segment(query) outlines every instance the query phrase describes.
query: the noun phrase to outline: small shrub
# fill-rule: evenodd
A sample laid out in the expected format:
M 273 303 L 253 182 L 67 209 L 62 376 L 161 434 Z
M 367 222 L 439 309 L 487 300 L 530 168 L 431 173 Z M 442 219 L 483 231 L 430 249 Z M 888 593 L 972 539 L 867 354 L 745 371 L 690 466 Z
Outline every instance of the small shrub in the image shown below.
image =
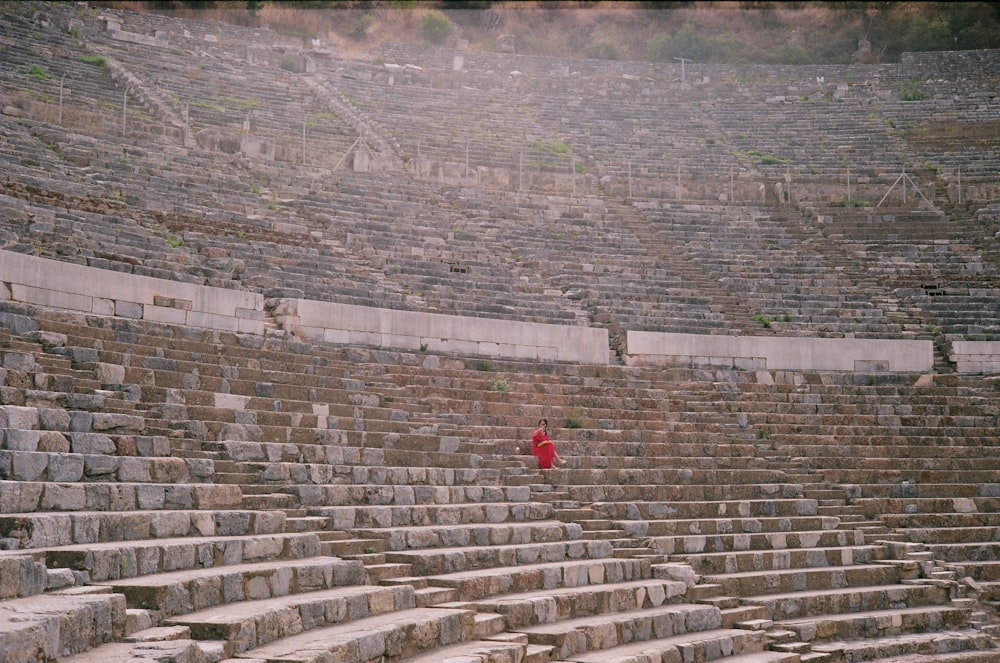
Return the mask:
M 107 60 L 105 56 L 85 54 L 80 56 L 79 56 L 78 60 L 85 63 L 100 67 L 105 67 L 107 64 Z
M 510 383 L 502 376 L 497 376 L 490 382 L 489 391 L 507 393 L 512 390 Z
M 374 554 L 378 551 L 377 550 L 375 546 L 368 546 L 364 548 L 364 553 L 367 554 Z
M 52 77 L 45 69 L 37 65 L 29 65 L 26 70 L 28 75 L 37 80 L 44 81 L 48 80 Z
M 760 324 L 765 328 L 770 328 L 772 323 L 771 318 L 762 314 L 758 314 L 753 317 L 754 321 Z
M 919 85 L 918 81 L 911 81 L 901 86 L 898 93 L 901 101 L 918 101 L 926 98 L 926 93 Z
M 485 360 L 478 362 L 476 367 L 478 371 L 485 372 L 491 372 L 493 369 L 492 363 L 488 360 Z
M 771 155 L 763 155 L 761 158 L 761 164 L 767 165 L 771 165 L 780 164 L 782 161 L 778 158 Z
M 166 242 L 169 247 L 174 248 L 178 248 L 183 245 L 183 238 L 173 235 L 171 235 L 166 238 Z
M 437 45 L 443 44 L 454 31 L 454 25 L 446 15 L 437 10 L 431 10 L 422 17 L 420 24 L 420 33 L 422 38 L 431 43 Z
M 578 410 L 574 410 L 567 415 L 564 421 L 564 428 L 569 429 L 581 429 L 585 427 L 586 421 L 583 415 Z

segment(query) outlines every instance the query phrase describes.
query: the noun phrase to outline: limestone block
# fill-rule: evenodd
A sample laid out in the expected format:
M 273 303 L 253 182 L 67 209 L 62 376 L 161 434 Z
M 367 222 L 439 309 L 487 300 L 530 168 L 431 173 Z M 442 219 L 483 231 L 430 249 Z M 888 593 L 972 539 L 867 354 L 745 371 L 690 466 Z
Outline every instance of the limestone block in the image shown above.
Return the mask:
M 166 487 L 158 485 L 141 485 L 136 487 L 135 491 L 136 507 L 140 509 L 144 509 L 157 510 L 165 508 L 166 500 Z
M 13 482 L 0 485 L 0 513 L 29 513 L 37 510 L 44 490 L 44 484 L 34 483 Z
M 114 454 L 116 449 L 114 443 L 108 435 L 99 433 L 75 432 L 69 434 L 71 448 L 72 452 L 82 454 Z
M 39 450 L 39 442 L 43 434 L 41 431 L 33 430 L 9 429 L 4 432 L 3 438 L 4 442 L 3 447 L 11 451 L 23 451 L 30 452 Z
M 249 532 L 251 515 L 245 511 L 220 511 L 214 515 L 215 527 L 214 533 L 221 536 L 239 536 Z
M 5 557 L 0 557 L 0 599 L 6 599 L 31 596 L 39 594 L 46 590 L 47 584 L 45 563 L 37 560 L 30 554 Z
M 88 478 L 106 479 L 113 478 L 119 467 L 120 458 L 113 456 L 89 454 L 81 455 L 84 461 L 85 473 Z
M 9 429 L 34 430 L 39 429 L 39 417 L 37 408 L 8 405 L 2 405 L 0 408 L 0 428 Z
M 69 413 L 70 415 L 70 431 L 84 433 L 91 431 L 93 416 L 92 412 L 80 411 L 73 411 Z
M 38 415 L 39 427 L 44 430 L 61 431 L 65 431 L 69 430 L 70 422 L 70 415 L 65 409 L 59 408 L 38 408 Z
M 21 542 L 24 548 L 38 548 L 70 545 L 75 542 L 73 538 L 73 520 L 69 514 L 46 514 L 42 516 L 37 516 L 31 519 L 30 533 Z
M 83 457 L 76 455 L 53 454 L 49 454 L 48 471 L 48 480 L 59 482 L 74 482 L 82 480 L 84 472 L 84 462 Z
M 157 538 L 184 537 L 191 534 L 191 521 L 189 513 L 164 511 L 165 512 L 153 512 L 145 515 L 137 524 L 141 527 L 148 523 L 148 534 Z M 141 532 L 132 531 L 127 534 L 137 534 Z
M 45 511 L 77 511 L 88 507 L 86 491 L 83 486 L 70 484 L 46 484 L 39 506 Z

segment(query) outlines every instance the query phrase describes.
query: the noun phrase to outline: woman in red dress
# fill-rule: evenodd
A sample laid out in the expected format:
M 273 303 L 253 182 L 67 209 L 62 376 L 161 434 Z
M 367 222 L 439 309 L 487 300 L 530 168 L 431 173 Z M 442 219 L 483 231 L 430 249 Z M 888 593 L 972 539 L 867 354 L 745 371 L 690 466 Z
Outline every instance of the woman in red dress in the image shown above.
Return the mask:
M 531 445 L 532 454 L 538 457 L 540 469 L 550 469 L 554 463 L 561 465 L 565 464 L 564 460 L 560 458 L 556 450 L 554 443 L 549 437 L 547 431 L 547 420 L 542 418 L 532 436 Z

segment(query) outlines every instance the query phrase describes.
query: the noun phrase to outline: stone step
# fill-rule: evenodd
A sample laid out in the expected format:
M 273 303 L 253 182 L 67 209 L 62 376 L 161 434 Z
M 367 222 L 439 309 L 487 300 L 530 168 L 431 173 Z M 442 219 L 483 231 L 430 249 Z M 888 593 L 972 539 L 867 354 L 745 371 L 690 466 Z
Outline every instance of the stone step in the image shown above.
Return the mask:
M 337 624 L 416 607 L 413 588 L 408 586 L 389 587 L 385 586 L 355 585 L 275 597 L 267 599 L 239 601 L 168 618 L 164 624 L 188 627 L 191 637 L 200 640 L 216 640 L 225 642 L 225 656 L 231 656 L 298 633 L 304 630 Z
M 900 580 L 900 575 L 896 568 L 883 564 L 857 565 L 819 568 L 794 568 L 781 570 L 755 571 L 722 575 L 703 575 L 701 581 L 718 584 L 724 594 L 736 596 L 750 596 L 771 593 L 787 593 L 795 591 L 810 590 L 820 591 L 827 589 L 855 586 L 892 585 Z
M 171 484 L 115 482 L 77 483 L 13 481 L 0 481 L 0 508 L 4 514 L 34 513 L 38 504 L 45 504 L 48 512 L 108 511 L 120 512 L 159 509 L 239 509 L 243 496 L 238 486 L 207 484 Z M 67 541 L 70 533 L 66 532 Z
M 330 518 L 334 529 L 350 531 L 361 528 L 389 529 L 394 527 L 429 526 L 444 523 L 459 525 L 481 524 L 488 522 L 525 523 L 551 519 L 552 514 L 550 505 L 527 502 L 506 503 L 502 502 L 486 503 L 427 505 L 320 506 L 312 505 L 307 507 L 310 515 Z
M 104 582 L 133 577 L 154 575 L 174 571 L 283 559 L 300 559 L 319 555 L 321 547 L 318 539 L 314 533 L 292 534 L 273 534 L 237 536 L 159 538 L 106 542 L 50 548 L 40 550 L 50 568 L 63 568 L 86 573 L 89 582 Z
M 167 663 L 175 661 L 184 661 L 190 663 L 208 663 L 219 660 L 222 655 L 221 647 L 209 654 L 206 650 L 213 649 L 209 644 L 183 638 L 135 642 L 116 642 L 102 645 L 93 650 L 58 659 L 70 663 L 129 663 L 137 660 Z
M 687 590 L 686 584 L 680 581 L 649 579 L 633 581 L 548 589 L 541 591 L 499 595 L 468 602 L 457 602 L 452 607 L 464 607 L 503 615 L 507 630 L 515 631 L 521 627 L 535 624 L 548 623 L 585 616 L 599 615 L 607 612 L 657 607 L 666 604 L 683 601 Z
M 635 558 L 621 559 L 608 557 L 599 559 L 583 559 L 537 564 L 519 564 L 514 567 L 504 567 L 473 570 L 426 577 L 428 585 L 456 589 L 464 601 L 473 601 L 506 593 L 520 593 L 566 587 L 576 587 L 651 578 L 651 567 L 649 561 Z
M 724 501 L 704 500 L 695 497 L 692 501 L 666 502 L 643 502 L 639 501 L 603 502 L 592 506 L 603 517 L 613 520 L 658 520 L 666 518 L 694 519 L 727 517 L 728 516 L 744 518 L 761 517 L 778 517 L 813 516 L 817 515 L 817 504 L 815 500 L 794 498 L 786 499 L 736 499 Z
M 356 528 L 351 531 L 357 537 L 380 538 L 386 542 L 388 550 L 397 551 L 415 549 L 477 545 L 481 546 L 511 544 L 551 542 L 581 539 L 580 527 L 572 523 L 563 523 L 551 519 L 513 523 L 492 523 L 433 525 L 381 528 Z
M 614 525 L 623 529 L 633 536 L 669 536 L 747 534 L 837 529 L 842 526 L 842 518 L 835 516 L 818 516 L 800 517 L 718 518 L 646 520 L 620 520 L 612 521 Z
M 437 648 L 431 652 L 406 659 L 406 663 L 437 663 L 457 661 L 472 663 L 547 663 L 551 660 L 550 656 L 551 648 L 534 646 L 512 640 L 490 639 L 483 639 Z
M 728 661 L 739 661 L 743 658 L 743 663 L 770 663 L 774 661 L 788 661 L 779 653 L 763 653 L 764 632 L 733 629 L 712 629 L 662 637 L 657 639 L 630 643 L 607 649 L 589 651 L 572 656 L 573 663 L 606 663 L 610 661 L 625 663 L 638 663 L 651 660 L 676 660 L 709 661 L 723 658 Z
M 190 536 L 234 536 L 284 534 L 286 516 L 283 511 L 248 511 L 236 509 L 212 508 L 185 510 L 179 505 L 160 510 L 94 511 L 84 508 L 74 512 L 25 512 L 0 515 L 0 536 L 11 539 L 18 549 L 26 550 L 79 545 L 85 546 L 116 541 L 142 540 L 154 537 L 172 538 Z M 154 490 L 148 501 L 157 503 L 167 497 Z M 183 504 L 190 495 L 182 490 L 177 500 Z M 143 496 L 143 504 L 148 500 Z
M 366 580 L 368 584 L 386 584 L 390 581 L 395 579 L 407 577 L 411 576 L 412 570 L 409 564 L 401 563 L 385 563 L 383 564 L 370 564 L 365 566 Z
M 669 555 L 725 552 L 729 551 L 789 549 L 857 546 L 865 543 L 864 533 L 857 530 L 821 530 L 823 531 L 783 532 L 775 532 L 755 534 L 700 535 L 651 537 L 648 541 L 650 548 L 657 553 Z
M 880 545 L 868 545 L 825 548 L 795 548 L 769 551 L 752 550 L 729 551 L 718 553 L 696 553 L 688 555 L 672 555 L 671 560 L 687 562 L 698 573 L 708 575 L 730 573 L 765 573 L 775 570 L 820 568 L 830 566 L 845 566 L 853 564 L 866 564 L 886 558 L 885 547 Z
M 186 614 L 198 610 L 243 600 L 266 598 L 299 592 L 326 589 L 341 585 L 364 584 L 366 571 L 361 563 L 326 557 L 316 557 L 293 560 L 280 560 L 249 564 L 239 564 L 150 575 L 141 577 L 110 580 L 98 584 L 126 596 L 129 607 L 160 611 L 164 617 Z
M 998 652 L 990 637 L 976 630 L 964 628 L 950 620 L 946 620 L 946 630 L 942 631 L 940 626 L 927 633 L 909 632 L 919 627 L 916 621 L 898 615 L 896 628 L 879 628 L 872 626 L 857 636 L 840 636 L 839 632 L 851 632 L 846 628 L 838 628 L 838 634 L 822 641 L 813 641 L 811 647 L 813 651 L 830 654 L 833 661 L 882 659 L 891 657 L 892 662 L 907 656 L 929 656 L 929 660 L 935 660 L 934 654 L 951 654 L 957 657 L 940 660 L 965 660 L 962 654 L 975 650 L 992 655 L 996 659 Z M 927 615 L 926 624 L 933 621 L 933 615 Z M 887 619 L 891 615 L 882 615 Z M 978 659 L 973 655 L 972 660 Z
M 31 661 L 40 659 L 56 660 L 72 654 L 90 651 L 104 643 L 118 641 L 125 635 L 126 613 L 125 597 L 99 588 L 75 588 L 20 598 L 5 599 L 0 606 L 0 650 L 7 661 Z
M 613 549 L 609 542 L 601 541 L 558 541 L 549 543 L 537 543 L 496 546 L 479 546 L 424 549 L 385 552 L 386 560 L 392 563 L 409 564 L 416 576 L 433 576 L 485 568 L 510 567 L 525 564 L 580 559 L 598 559 L 613 555 Z
M 379 538 L 349 538 L 331 541 L 326 541 L 320 544 L 320 552 L 325 555 L 356 559 L 360 556 L 382 553 L 387 549 L 385 539 Z
M 288 658 L 305 663 L 324 663 L 331 660 L 340 663 L 362 663 L 373 660 L 403 660 L 445 646 L 468 642 L 474 639 L 475 615 L 474 611 L 436 608 L 413 608 L 350 621 L 344 624 L 316 628 L 243 652 L 242 658 L 265 660 L 280 660 Z
M 763 595 L 741 596 L 744 605 L 760 605 L 768 608 L 768 617 L 782 624 L 792 620 L 821 615 L 830 620 L 847 611 L 854 613 L 885 609 L 904 604 L 911 607 L 926 606 L 942 606 L 948 603 L 947 589 L 926 585 L 885 585 L 879 586 L 835 588 Z
M 533 644 L 552 646 L 557 659 L 569 659 L 586 651 L 607 650 L 637 640 L 649 640 L 720 628 L 722 620 L 719 610 L 713 606 L 677 603 L 637 610 L 611 612 L 598 615 L 561 620 L 544 624 L 518 627 L 518 632 L 527 634 L 529 641 Z

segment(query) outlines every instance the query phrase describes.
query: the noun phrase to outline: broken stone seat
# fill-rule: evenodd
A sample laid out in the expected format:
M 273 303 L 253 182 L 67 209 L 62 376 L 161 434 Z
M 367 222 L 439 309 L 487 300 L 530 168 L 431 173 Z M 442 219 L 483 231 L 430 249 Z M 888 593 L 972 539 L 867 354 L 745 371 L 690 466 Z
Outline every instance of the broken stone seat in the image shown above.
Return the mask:
M 881 638 L 863 637 L 856 639 L 837 639 L 812 643 L 811 651 L 832 656 L 836 660 L 873 660 L 891 657 L 892 663 L 933 663 L 938 661 L 953 663 L 989 663 L 996 660 L 999 654 L 990 636 L 975 629 L 961 628 L 960 623 L 944 632 L 932 629 L 925 633 L 894 633 Z M 897 623 L 906 621 L 906 617 L 880 615 L 876 613 L 868 615 L 875 621 L 895 618 Z M 935 614 L 926 615 L 931 622 Z M 795 624 L 790 624 L 790 630 L 795 630 Z

